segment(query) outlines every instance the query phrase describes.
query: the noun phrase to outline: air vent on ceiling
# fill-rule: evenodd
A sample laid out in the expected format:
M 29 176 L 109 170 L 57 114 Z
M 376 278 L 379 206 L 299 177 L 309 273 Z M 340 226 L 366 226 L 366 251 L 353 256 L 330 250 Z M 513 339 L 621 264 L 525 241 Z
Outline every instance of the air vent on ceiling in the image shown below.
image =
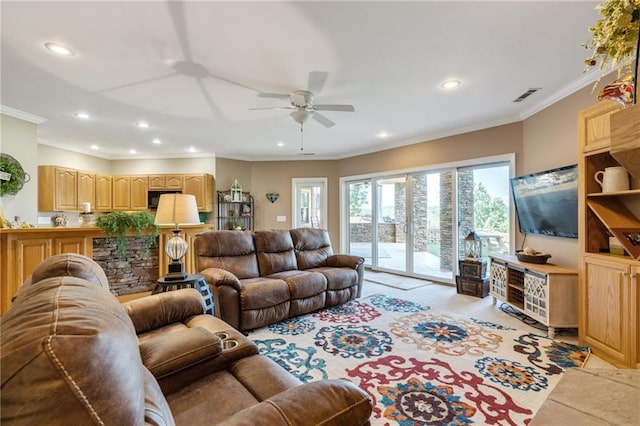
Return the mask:
M 525 92 L 518 97 L 512 102 L 520 102 L 539 90 L 541 90 L 541 88 L 531 88 Z

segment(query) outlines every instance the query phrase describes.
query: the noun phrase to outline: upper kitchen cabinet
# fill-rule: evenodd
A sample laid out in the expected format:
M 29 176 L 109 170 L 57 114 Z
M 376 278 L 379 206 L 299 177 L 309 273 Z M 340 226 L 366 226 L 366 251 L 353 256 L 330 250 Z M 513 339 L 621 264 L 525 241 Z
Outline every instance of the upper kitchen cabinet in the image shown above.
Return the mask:
M 112 211 L 112 176 L 103 174 L 96 174 L 95 183 L 95 207 L 92 209 L 95 211 Z
M 55 166 L 38 166 L 38 207 L 39 211 L 71 211 L 78 210 L 78 170 Z
M 144 176 L 131 176 L 131 210 L 146 210 L 148 201 L 147 195 L 148 189 L 148 179 L 146 175 Z
M 82 208 L 84 202 L 89 202 L 93 210 L 96 204 L 96 177 L 95 173 L 82 171 L 77 171 L 78 188 L 77 203 L 78 208 Z
M 183 176 L 179 174 L 158 174 L 154 175 L 148 175 L 149 190 L 181 190 L 183 187 Z
M 140 176 L 118 175 L 112 177 L 113 181 L 113 210 L 147 210 L 147 205 L 148 179 L 146 175 Z
M 112 176 L 112 204 L 113 210 L 129 210 L 131 203 L 131 187 L 130 176 L 118 176 Z
M 190 194 L 195 196 L 199 211 L 204 212 L 209 212 L 213 211 L 213 201 L 214 183 L 213 176 L 209 174 L 188 174 L 183 176 L 183 187 L 182 192 L 185 194 Z

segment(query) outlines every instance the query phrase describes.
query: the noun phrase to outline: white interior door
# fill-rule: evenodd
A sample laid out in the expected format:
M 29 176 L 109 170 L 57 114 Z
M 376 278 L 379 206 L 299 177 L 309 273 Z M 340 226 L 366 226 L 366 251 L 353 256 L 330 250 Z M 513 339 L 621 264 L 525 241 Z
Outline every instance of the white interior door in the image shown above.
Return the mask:
M 292 222 L 294 228 L 307 227 L 327 229 L 328 225 L 327 220 L 327 178 L 292 178 L 292 197 L 293 201 Z

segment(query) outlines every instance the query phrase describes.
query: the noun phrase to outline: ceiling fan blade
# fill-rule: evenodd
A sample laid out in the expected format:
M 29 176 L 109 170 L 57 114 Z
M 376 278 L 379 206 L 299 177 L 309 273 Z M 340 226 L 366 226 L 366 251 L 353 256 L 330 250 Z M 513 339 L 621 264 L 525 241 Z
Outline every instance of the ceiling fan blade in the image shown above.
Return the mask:
M 277 106 L 275 107 L 257 107 L 249 108 L 249 110 L 261 110 L 278 109 L 286 109 L 293 110 L 297 108 L 291 107 L 281 106 Z
M 211 110 L 212 114 L 214 118 L 224 120 L 225 118 L 222 112 L 217 105 L 207 90 L 201 78 L 196 78 L 197 87 L 198 86 L 205 101 Z
M 266 98 L 285 99 L 289 100 L 289 94 L 269 93 L 263 92 L 259 92 L 258 95 L 258 97 Z
M 332 127 L 336 124 L 333 121 L 317 112 L 315 112 L 312 116 L 313 119 L 317 121 L 324 126 L 328 128 Z
M 190 62 L 192 61 L 192 56 L 187 34 L 186 21 L 184 14 L 184 5 L 182 2 L 168 1 L 167 4 L 174 27 L 185 61 Z
M 335 111 L 354 112 L 355 110 L 354 106 L 352 105 L 336 105 L 327 104 L 323 105 L 314 105 L 314 109 L 320 111 Z
M 321 93 L 324 86 L 328 77 L 328 72 L 322 71 L 313 71 L 309 73 L 308 80 L 307 90 L 313 93 L 317 94 Z

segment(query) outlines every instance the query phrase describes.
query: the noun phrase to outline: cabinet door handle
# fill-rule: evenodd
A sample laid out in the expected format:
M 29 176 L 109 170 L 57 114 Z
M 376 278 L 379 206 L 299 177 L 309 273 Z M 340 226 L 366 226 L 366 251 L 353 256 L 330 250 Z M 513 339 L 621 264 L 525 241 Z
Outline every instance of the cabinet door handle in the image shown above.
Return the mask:
M 635 279 L 637 275 L 634 273 L 633 272 L 630 276 L 631 279 Z
M 626 272 L 621 272 L 621 276 L 626 278 L 628 275 Z

